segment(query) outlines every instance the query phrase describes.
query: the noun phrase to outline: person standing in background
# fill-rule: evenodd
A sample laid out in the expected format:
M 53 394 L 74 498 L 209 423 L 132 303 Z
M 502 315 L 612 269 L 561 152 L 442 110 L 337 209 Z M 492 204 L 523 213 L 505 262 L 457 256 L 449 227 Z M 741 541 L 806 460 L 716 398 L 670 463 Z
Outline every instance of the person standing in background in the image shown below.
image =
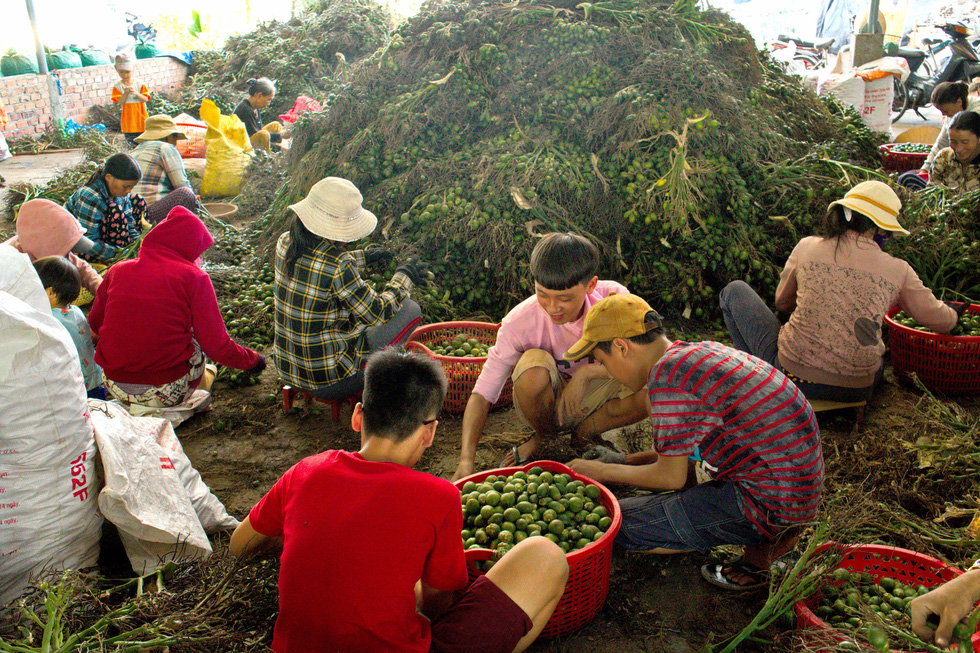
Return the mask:
M 150 97 L 148 88 L 134 79 L 133 74 L 135 62 L 131 54 L 123 53 L 115 56 L 115 68 L 121 80 L 113 86 L 111 100 L 122 106 L 120 129 L 130 143 L 135 143 L 135 138 L 144 132 L 145 121 L 148 115 L 146 104 Z

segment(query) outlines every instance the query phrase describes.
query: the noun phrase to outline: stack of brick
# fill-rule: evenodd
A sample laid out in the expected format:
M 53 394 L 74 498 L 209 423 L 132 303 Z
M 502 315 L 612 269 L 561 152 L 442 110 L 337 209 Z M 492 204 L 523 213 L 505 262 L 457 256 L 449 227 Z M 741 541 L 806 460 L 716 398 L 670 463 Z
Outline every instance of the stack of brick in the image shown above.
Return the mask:
M 26 74 L 0 78 L 0 95 L 10 120 L 4 132 L 5 137 L 9 140 L 36 136 L 44 132 L 52 122 L 52 113 L 46 80 L 43 75 Z M 112 64 L 54 71 L 60 80 L 65 118 L 84 125 L 89 110 L 93 105 L 110 103 L 112 87 L 119 79 Z M 183 85 L 190 66 L 170 56 L 136 60 L 134 78 L 147 86 L 152 94 L 167 93 Z

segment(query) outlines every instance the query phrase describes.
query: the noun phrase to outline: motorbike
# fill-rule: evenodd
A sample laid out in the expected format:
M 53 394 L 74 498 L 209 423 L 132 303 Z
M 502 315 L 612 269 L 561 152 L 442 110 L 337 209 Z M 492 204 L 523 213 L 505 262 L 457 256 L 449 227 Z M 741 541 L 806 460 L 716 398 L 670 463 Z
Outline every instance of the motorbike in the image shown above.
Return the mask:
M 826 66 L 826 54 L 835 42 L 834 38 L 807 40 L 791 34 L 780 34 L 777 40 L 770 43 L 773 57 L 786 63 L 790 61 L 798 62 L 806 70 L 816 69 Z
M 953 22 L 938 27 L 950 37 L 949 49 L 951 54 L 944 62 L 940 69 L 931 74 L 919 74 L 923 69 L 923 64 L 931 54 L 928 50 L 900 48 L 886 54 L 904 58 L 908 62 L 910 74 L 903 83 L 897 76 L 894 83 L 894 95 L 892 109 L 892 122 L 898 121 L 909 108 L 925 120 L 919 110 L 930 104 L 932 91 L 940 82 L 955 81 L 964 81 L 968 83 L 975 77 L 980 75 L 980 57 L 968 38 L 969 34 L 964 24 Z

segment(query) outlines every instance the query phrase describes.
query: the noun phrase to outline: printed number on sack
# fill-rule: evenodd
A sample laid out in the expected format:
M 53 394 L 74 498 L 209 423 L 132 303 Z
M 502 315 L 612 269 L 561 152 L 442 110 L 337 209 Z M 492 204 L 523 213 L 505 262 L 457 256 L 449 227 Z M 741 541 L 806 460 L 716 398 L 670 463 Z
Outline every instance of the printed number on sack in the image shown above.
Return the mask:
M 86 487 L 85 462 L 87 459 L 87 452 L 83 452 L 80 456 L 70 463 L 71 467 L 73 496 L 84 502 L 88 497 L 88 488 Z

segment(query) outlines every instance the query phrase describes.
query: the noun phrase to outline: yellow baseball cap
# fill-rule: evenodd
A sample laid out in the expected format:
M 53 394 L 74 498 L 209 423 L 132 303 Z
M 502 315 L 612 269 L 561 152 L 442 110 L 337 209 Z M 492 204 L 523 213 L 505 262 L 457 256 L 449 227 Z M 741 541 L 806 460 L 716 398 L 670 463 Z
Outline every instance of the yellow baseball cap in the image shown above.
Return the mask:
M 644 300 L 636 295 L 612 293 L 592 306 L 585 318 L 582 337 L 564 354 L 564 360 L 576 361 L 589 354 L 599 342 L 606 342 L 618 338 L 627 338 L 640 335 L 663 325 L 663 318 Z

